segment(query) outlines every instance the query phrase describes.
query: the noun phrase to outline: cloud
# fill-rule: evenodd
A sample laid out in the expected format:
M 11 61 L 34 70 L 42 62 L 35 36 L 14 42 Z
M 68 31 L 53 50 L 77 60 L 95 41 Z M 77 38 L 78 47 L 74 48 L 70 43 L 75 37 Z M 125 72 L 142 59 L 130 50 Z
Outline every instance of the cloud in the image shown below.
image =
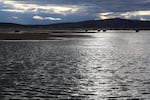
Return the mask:
M 36 16 L 38 15 L 34 16 L 33 15 L 33 19 L 40 20 L 56 20 L 54 21 L 59 20 L 63 20 L 60 18 L 48 17 Z
M 58 14 L 64 15 L 76 13 L 82 9 L 83 9 L 83 7 L 75 5 L 64 5 L 48 4 L 40 4 L 28 3 L 24 1 L 20 1 L 6 0 L 1 0 L 0 2 L 4 4 L 2 5 L 8 6 L 6 9 L 6 7 L 0 10 L 3 11 L 9 12 L 24 13 L 43 13 Z
M 116 18 L 116 16 L 99 16 L 100 19 L 105 19 Z
M 48 20 L 63 20 L 61 18 L 57 18 L 51 17 L 46 17 L 43 19 Z
M 130 18 L 140 16 L 150 16 L 150 10 L 146 10 L 148 11 L 137 11 L 127 12 L 120 14 L 122 16 L 126 18 Z
M 112 14 L 114 12 L 106 12 L 104 13 L 99 13 L 99 15 L 104 16 L 106 16 Z
M 149 16 L 150 7 L 149 9 L 150 1 L 150 0 L 0 0 L 0 21 L 5 22 L 10 22 L 28 24 L 43 24 L 56 23 L 59 21 L 52 21 L 55 20 L 62 20 L 58 22 L 73 22 L 86 20 L 101 19 L 115 18 L 118 17 L 122 18 L 133 19 L 150 20 L 150 14 Z M 20 17 L 18 19 L 12 18 L 12 16 L 16 16 Z M 41 16 L 39 17 L 32 17 L 36 15 Z M 47 18 L 44 17 L 47 16 L 51 16 Z
M 115 18 L 120 16 L 121 15 L 113 12 L 106 12 L 104 13 L 98 13 L 97 15 L 98 19 L 106 19 Z
M 115 18 L 120 17 L 121 18 L 132 19 L 136 19 L 147 20 L 142 17 L 149 16 L 150 16 L 150 10 L 146 10 L 144 11 L 137 11 L 123 12 L 112 12 L 98 13 L 97 16 L 99 19 L 104 19 Z
M 140 20 L 145 21 L 146 19 L 142 17 L 140 17 Z
M 15 16 L 11 17 L 14 19 L 18 19 L 19 18 Z
M 8 12 L 12 12 L 21 13 L 25 13 L 25 11 L 16 9 L 1 9 L 1 11 Z
M 33 19 L 40 20 L 44 20 L 44 18 L 40 16 L 33 16 Z

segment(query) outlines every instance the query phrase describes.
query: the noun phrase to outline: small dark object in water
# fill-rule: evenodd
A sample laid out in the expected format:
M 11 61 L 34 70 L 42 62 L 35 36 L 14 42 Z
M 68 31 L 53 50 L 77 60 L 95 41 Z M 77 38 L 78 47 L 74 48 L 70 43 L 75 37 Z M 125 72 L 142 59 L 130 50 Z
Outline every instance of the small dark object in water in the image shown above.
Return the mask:
M 15 30 L 15 33 L 21 32 L 19 30 Z
M 88 30 L 85 30 L 85 32 L 88 32 Z
M 97 30 L 99 32 L 102 30 Z
M 139 32 L 139 30 L 136 30 L 136 32 Z
M 106 32 L 106 30 L 103 30 L 103 32 Z

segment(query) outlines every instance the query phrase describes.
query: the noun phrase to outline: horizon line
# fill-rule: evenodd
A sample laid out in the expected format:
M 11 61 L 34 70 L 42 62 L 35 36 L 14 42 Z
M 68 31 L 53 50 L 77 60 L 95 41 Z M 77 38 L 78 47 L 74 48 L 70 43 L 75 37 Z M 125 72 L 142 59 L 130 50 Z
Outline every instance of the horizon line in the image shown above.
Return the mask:
M 116 17 L 116 18 L 100 19 L 93 19 L 89 20 L 75 21 L 70 22 L 72 21 L 70 21 L 66 22 L 68 21 L 64 22 L 53 23 L 45 24 L 24 24 L 20 23 L 6 22 L 0 22 L 0 24 L 11 24 L 22 25 L 26 26 L 27 25 L 32 25 L 30 26 L 34 25 L 32 26 L 36 25 L 34 26 L 38 25 L 36 26 L 41 25 L 45 25 L 43 26 L 48 25 L 60 24 L 67 23 L 76 23 L 80 22 L 93 21 L 106 20 L 116 19 L 127 20 L 135 21 L 139 21 L 146 22 L 144 21 L 148 22 L 146 21 L 150 22 L 150 20 L 146 20 L 134 19 L 129 19 Z

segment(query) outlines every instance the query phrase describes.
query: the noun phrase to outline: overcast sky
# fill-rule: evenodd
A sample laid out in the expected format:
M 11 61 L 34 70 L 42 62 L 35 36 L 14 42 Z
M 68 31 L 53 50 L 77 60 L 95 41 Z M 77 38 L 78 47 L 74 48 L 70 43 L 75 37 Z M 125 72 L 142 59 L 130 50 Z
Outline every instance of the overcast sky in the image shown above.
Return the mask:
M 104 19 L 120 17 L 120 18 L 133 19 L 146 20 L 150 20 L 150 0 L 0 0 L 0 22 L 8 22 L 24 24 L 48 24 L 66 22 L 73 22 L 87 20 L 93 20 Z

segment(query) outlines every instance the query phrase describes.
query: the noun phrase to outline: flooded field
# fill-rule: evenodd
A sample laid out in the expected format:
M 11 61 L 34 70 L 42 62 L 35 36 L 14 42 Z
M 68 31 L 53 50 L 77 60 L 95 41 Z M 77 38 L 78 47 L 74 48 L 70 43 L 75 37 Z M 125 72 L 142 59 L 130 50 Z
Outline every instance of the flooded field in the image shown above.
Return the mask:
M 83 35 L 91 35 L 91 37 L 73 37 L 69 38 L 65 37 L 60 37 L 56 39 L 48 40 L 1 40 L 0 43 L 0 100 L 12 100 L 16 99 L 27 100 L 149 100 L 150 98 L 150 31 L 142 31 L 137 33 L 129 31 L 107 31 L 109 32 L 93 33 L 80 33 Z

